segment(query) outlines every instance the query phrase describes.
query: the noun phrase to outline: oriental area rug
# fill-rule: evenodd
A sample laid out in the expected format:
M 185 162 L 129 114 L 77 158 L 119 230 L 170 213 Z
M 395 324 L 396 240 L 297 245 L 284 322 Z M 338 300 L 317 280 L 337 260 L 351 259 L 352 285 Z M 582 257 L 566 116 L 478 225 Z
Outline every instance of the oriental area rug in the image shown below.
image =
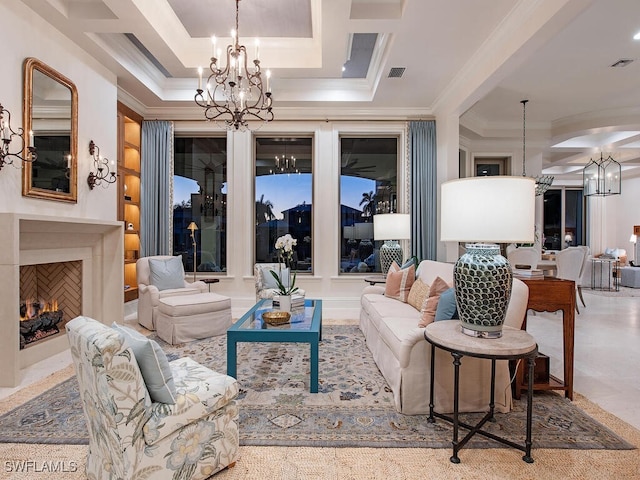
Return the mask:
M 323 339 L 320 345 L 319 394 L 309 394 L 309 346 L 304 344 L 242 343 L 238 345 L 238 367 L 240 426 L 240 444 L 259 446 L 363 447 L 401 447 L 451 448 L 452 426 L 441 419 L 430 425 L 426 415 L 407 416 L 396 412 L 391 391 L 378 370 L 358 327 L 353 325 L 331 325 L 323 327 Z M 88 437 L 76 380 L 75 375 L 0 417 L 0 443 L 88 444 Z M 560 395 L 547 392 L 535 394 L 533 414 L 533 448 L 626 450 L 635 447 L 595 420 Z M 174 346 L 167 344 L 153 335 L 171 360 L 184 356 L 188 356 L 216 371 L 226 372 L 226 336 L 221 336 Z M 509 414 L 496 414 L 496 422 L 491 424 L 491 431 L 519 443 L 524 443 L 526 400 L 524 396 L 521 401 L 514 400 L 514 408 Z M 475 436 L 465 448 L 497 448 L 498 444 L 482 436 Z M 468 414 L 463 417 L 470 424 L 483 414 Z

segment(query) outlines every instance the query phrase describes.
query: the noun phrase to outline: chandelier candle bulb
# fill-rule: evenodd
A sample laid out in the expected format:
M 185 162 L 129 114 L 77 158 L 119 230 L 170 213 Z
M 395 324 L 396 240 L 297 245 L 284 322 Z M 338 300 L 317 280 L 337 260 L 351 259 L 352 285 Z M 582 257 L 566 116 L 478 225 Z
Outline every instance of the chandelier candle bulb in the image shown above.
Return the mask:
M 202 89 L 202 77 L 203 71 L 202 67 L 198 67 L 198 90 L 201 91 Z
M 34 136 L 33 131 L 29 131 L 29 147 L 34 147 Z

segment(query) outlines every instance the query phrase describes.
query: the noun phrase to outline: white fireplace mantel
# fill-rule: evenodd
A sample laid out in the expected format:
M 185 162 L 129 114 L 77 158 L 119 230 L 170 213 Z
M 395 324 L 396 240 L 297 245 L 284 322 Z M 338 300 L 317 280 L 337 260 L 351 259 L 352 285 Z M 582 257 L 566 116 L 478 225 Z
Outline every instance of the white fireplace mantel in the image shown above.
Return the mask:
M 21 369 L 65 350 L 69 345 L 65 334 L 20 350 L 19 345 L 19 315 L 20 265 L 76 260 L 83 261 L 82 314 L 96 319 L 109 325 L 115 321 L 121 322 L 124 314 L 123 291 L 123 226 L 121 222 L 92 219 L 69 218 L 12 213 L 0 213 L 0 303 L 0 324 L 3 332 L 0 336 L 0 387 L 14 387 L 20 383 Z

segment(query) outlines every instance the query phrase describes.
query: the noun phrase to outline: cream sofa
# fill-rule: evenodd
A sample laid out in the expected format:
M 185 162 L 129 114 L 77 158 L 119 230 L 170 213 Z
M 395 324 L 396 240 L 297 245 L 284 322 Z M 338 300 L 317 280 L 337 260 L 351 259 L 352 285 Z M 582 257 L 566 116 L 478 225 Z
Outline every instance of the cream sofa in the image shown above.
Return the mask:
M 360 327 L 376 363 L 393 392 L 397 411 L 404 414 L 424 414 L 429 412 L 430 348 L 423 335 L 424 328 L 417 327 L 421 313 L 409 304 L 384 296 L 384 286 L 371 286 L 365 288 L 361 296 Z M 461 361 L 459 408 L 461 412 L 488 411 L 490 396 L 490 382 L 491 364 L 489 360 L 466 357 Z M 440 412 L 453 412 L 453 359 L 450 353 L 436 349 L 435 409 Z M 514 279 L 505 325 L 520 328 L 526 313 L 528 298 L 528 287 L 520 280 Z M 512 405 L 509 370 L 507 361 L 499 361 L 496 365 L 495 404 L 496 411 L 508 412 Z M 453 264 L 425 260 L 421 262 L 415 276 L 430 286 L 438 275 L 448 283 L 453 284 Z

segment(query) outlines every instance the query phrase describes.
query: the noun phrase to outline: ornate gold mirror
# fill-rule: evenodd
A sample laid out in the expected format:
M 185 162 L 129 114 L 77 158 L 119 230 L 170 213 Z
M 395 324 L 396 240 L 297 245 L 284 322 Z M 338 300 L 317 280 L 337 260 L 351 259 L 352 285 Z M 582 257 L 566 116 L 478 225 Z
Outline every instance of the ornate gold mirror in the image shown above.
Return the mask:
M 69 79 L 35 58 L 26 58 L 24 64 L 24 99 L 23 116 L 25 136 L 29 144 L 36 147 L 38 154 L 37 162 L 23 164 L 23 196 L 77 203 L 77 125 L 78 111 L 76 86 Z

